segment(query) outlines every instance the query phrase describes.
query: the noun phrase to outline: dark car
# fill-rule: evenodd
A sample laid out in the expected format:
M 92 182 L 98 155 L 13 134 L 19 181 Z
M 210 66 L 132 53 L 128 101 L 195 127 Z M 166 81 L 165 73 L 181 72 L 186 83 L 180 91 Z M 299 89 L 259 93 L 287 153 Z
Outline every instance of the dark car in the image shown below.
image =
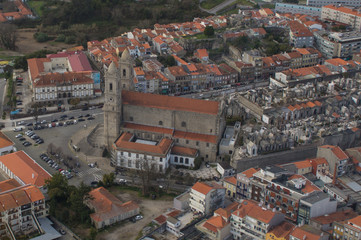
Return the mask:
M 86 120 L 82 118 L 81 118 L 77 120 L 79 121 L 77 122 L 81 122 Z
M 59 120 L 55 119 L 51 121 L 52 123 L 59 122 L 57 121 Z
M 85 118 L 90 117 L 90 114 L 87 114 L 84 116 Z
M 40 144 L 44 143 L 44 140 L 43 139 L 39 139 L 35 142 L 38 144 Z
M 92 117 L 88 117 L 90 118 L 87 118 L 87 120 L 94 120 L 96 118 Z
M 79 115 L 78 118 L 82 118 L 83 116 L 84 115 Z
M 74 116 L 73 116 L 68 119 L 70 120 L 74 119 Z
M 16 105 L 18 105 L 18 106 L 23 104 L 21 103 L 23 102 L 17 102 Z
M 19 141 L 22 141 L 27 140 L 23 137 L 19 138 Z
M 33 123 L 27 123 L 26 126 L 33 126 Z
M 85 107 L 81 109 L 83 110 L 81 111 L 85 111 L 89 109 L 88 107 Z

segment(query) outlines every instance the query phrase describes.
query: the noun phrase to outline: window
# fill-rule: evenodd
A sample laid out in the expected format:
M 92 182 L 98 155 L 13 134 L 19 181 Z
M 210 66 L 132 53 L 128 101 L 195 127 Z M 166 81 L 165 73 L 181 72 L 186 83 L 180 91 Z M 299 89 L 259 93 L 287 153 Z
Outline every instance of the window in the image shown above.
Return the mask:
M 186 144 L 189 144 L 189 140 L 186 140 Z
M 209 143 L 206 143 L 206 146 L 209 147 Z
M 163 125 L 163 122 L 161 121 L 159 121 L 159 125 Z
M 197 146 L 199 146 L 199 142 L 197 140 L 196 145 Z
M 182 127 L 186 127 L 186 122 L 183 121 L 181 124 Z
M 183 164 L 184 158 L 182 156 L 180 159 L 180 163 Z
M 123 77 L 127 76 L 126 75 L 126 71 L 127 70 L 123 69 Z
M 206 158 L 208 158 L 208 155 L 206 155 Z
M 160 162 L 163 162 L 163 158 L 160 158 Z
M 128 157 L 131 157 L 131 153 L 129 151 L 128 153 Z
M 132 161 L 130 160 L 128 160 L 128 167 L 132 167 Z
M 120 152 L 121 156 L 123 156 L 123 152 Z
M 175 157 L 174 160 L 177 164 L 178 162 L 178 157 Z
M 136 154 L 136 158 L 139 158 L 139 154 Z
M 185 158 L 185 164 L 189 164 L 189 159 L 187 158 Z
M 129 117 L 129 120 L 132 121 L 133 121 L 133 117 Z
M 210 129 L 210 133 L 212 133 L 213 129 Z
M 112 83 L 110 83 L 109 86 L 109 90 L 112 91 L 113 89 Z

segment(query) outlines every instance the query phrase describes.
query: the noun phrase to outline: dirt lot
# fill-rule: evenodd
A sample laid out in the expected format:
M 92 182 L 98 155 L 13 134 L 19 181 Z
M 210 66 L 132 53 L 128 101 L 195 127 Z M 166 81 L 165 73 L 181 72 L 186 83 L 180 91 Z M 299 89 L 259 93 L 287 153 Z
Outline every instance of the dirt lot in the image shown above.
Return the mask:
M 17 39 L 16 46 L 18 47 L 17 51 L 0 51 L 0 55 L 3 56 L 18 56 L 23 55 L 34 52 L 40 50 L 45 49 L 54 51 L 58 51 L 75 46 L 76 45 L 70 45 L 60 42 L 50 41 L 42 43 L 38 43 L 33 37 L 34 33 L 38 30 L 34 29 L 18 29 L 17 32 Z
M 136 239 L 139 233 L 146 225 L 150 223 L 152 219 L 156 217 L 170 208 L 173 207 L 173 198 L 168 197 L 164 197 L 158 200 L 139 199 L 137 192 L 128 190 L 121 190 L 115 187 L 110 191 L 114 194 L 122 201 L 125 202 L 131 200 L 136 201 L 141 207 L 141 213 L 144 217 L 143 219 L 134 223 L 127 220 L 119 224 L 102 231 L 102 232 L 97 235 L 97 240 L 129 239 Z
M 18 37 L 17 42 L 16 44 L 18 48 L 18 52 L 25 54 L 44 49 L 50 50 L 54 50 L 54 51 L 72 47 L 74 45 L 68 45 L 68 44 L 51 41 L 50 41 L 43 43 L 37 43 L 33 36 L 36 31 L 36 29 L 20 29 L 17 31 Z

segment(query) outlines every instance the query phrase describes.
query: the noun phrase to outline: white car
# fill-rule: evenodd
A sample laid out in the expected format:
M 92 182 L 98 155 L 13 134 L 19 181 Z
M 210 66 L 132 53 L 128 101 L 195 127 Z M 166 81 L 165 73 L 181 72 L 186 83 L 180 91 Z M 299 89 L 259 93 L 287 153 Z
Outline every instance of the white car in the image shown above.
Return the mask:
M 14 137 L 19 138 L 20 138 L 24 135 L 21 134 L 18 134 Z
M 125 179 L 119 179 L 119 183 L 125 184 L 126 182 L 127 184 L 127 180 Z
M 48 122 L 46 120 L 42 120 L 41 123 L 42 124 L 44 124 Z
M 142 215 L 138 215 L 135 217 L 135 221 L 136 219 L 137 221 L 143 219 L 143 216 Z

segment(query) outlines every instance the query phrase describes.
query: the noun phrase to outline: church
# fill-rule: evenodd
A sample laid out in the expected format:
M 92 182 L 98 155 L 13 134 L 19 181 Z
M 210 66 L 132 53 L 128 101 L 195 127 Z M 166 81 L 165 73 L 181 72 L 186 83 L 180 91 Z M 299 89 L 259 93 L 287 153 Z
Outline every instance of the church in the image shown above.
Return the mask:
M 223 101 L 210 101 L 146 93 L 134 92 L 134 82 L 133 61 L 127 49 L 121 55 L 118 67 L 113 61 L 110 65 L 105 75 L 104 133 L 106 146 L 111 149 L 112 157 L 111 164 L 115 167 L 121 167 L 137 169 L 142 167 L 142 162 L 146 160 L 159 171 L 163 172 L 172 164 L 181 165 L 192 167 L 195 158 L 200 157 L 206 161 L 216 161 L 219 143 L 225 127 L 225 110 Z

